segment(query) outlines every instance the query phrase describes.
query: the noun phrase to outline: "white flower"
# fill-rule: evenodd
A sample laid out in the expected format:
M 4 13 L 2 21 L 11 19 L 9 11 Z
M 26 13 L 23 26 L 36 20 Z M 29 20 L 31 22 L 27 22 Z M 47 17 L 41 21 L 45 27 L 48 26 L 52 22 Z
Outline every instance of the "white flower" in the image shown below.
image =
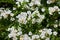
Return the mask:
M 32 2 L 28 4 L 30 5 L 28 6 L 33 6 L 35 4 Z
M 47 4 L 51 4 L 53 2 L 51 0 L 47 0 Z
M 31 11 L 27 11 L 27 13 L 30 17 L 31 15 Z
M 9 19 L 12 21 L 13 21 L 16 19 L 14 18 Z
M 45 28 L 42 30 L 46 32 L 46 31 L 49 29 Z
M 13 37 L 13 38 L 17 36 L 17 32 L 16 34 L 17 30 L 13 27 L 12 28 L 8 28 L 8 31 L 10 31 L 10 34 L 8 36 L 9 38 Z
M 21 35 L 20 38 L 20 40 L 23 40 L 23 35 Z
M 47 4 L 50 4 L 55 2 L 57 0 L 47 0 Z
M 46 34 L 47 34 L 51 35 L 52 33 L 52 29 L 49 29 L 45 28 L 41 30 L 40 31 L 41 35 L 40 33 L 40 38 L 42 39 L 46 38 Z
M 1 13 L 1 16 L 4 16 L 2 17 L 7 18 L 9 16 L 4 13 Z
M 23 6 L 28 9 L 31 9 L 29 8 L 31 7 L 26 4 Z
M 14 27 L 13 26 L 10 28 L 8 28 L 8 31 L 12 31 L 13 30 L 14 32 Z
M 36 23 L 36 21 L 34 17 L 32 20 L 32 24 Z
M 39 6 L 40 5 L 40 1 L 42 0 L 34 0 L 34 4 Z
M 28 21 L 24 18 L 19 18 L 18 21 L 19 23 L 26 24 L 27 22 Z
M 31 11 L 27 11 L 28 16 L 27 20 L 30 20 L 31 18 Z
M 32 32 L 29 32 L 29 35 L 32 35 Z
M 15 32 L 11 32 L 8 36 L 9 38 L 16 37 L 17 34 Z
M 52 13 L 56 11 L 60 11 L 59 7 L 57 6 L 53 6 L 55 7 L 49 7 L 48 11 L 49 9 L 49 14 L 52 15 Z
M 40 14 L 38 10 L 35 10 L 32 14 L 32 18 L 35 18 L 33 17 L 38 16 L 39 18 Z
M 24 0 L 25 2 L 29 2 L 29 0 Z
M 49 7 L 48 11 L 49 9 L 49 13 L 51 16 L 54 11 L 55 13 L 55 8 L 51 7 Z
M 42 32 L 44 30 L 39 30 L 39 32 Z
M 24 34 L 24 39 L 22 40 L 29 40 L 29 36 L 26 34 Z
M 22 31 L 20 31 L 16 34 L 21 35 L 22 35 Z
M 20 6 L 19 2 L 16 2 L 18 8 L 19 6 L 20 8 Z
M 11 14 L 13 14 L 11 10 L 7 9 L 6 10 L 4 9 L 5 10 L 0 10 L 1 12 L 0 16 L 6 18 L 7 18 L 9 14 L 11 17 Z
M 42 31 L 40 35 L 41 39 L 45 38 L 45 33 L 47 32 L 43 31 Z
M 25 2 L 29 2 L 29 0 L 16 0 L 17 2 L 21 2 L 21 3 Z
M 45 17 L 44 15 L 40 15 L 39 11 L 37 10 L 35 10 L 32 14 L 32 23 L 38 22 L 36 23 L 41 23 L 42 21 Z M 37 18 L 34 17 L 37 16 Z
M 60 14 L 60 12 L 57 13 Z
M 38 39 L 39 37 L 39 35 L 35 35 L 35 38 Z
M 13 40 L 17 40 L 16 36 L 15 38 L 14 36 Z
M 30 4 L 28 5 L 31 6 L 35 5 L 40 6 L 41 5 L 40 1 L 42 0 L 32 0 Z
M 52 33 L 52 29 L 48 29 L 47 32 L 50 36 Z
M 56 30 L 55 32 L 54 30 L 53 35 L 55 35 L 56 37 L 57 34 Z
M 42 40 L 43 39 L 45 38 L 45 34 L 41 34 L 40 36 Z
M 29 40 L 33 40 L 30 38 L 29 36 Z
M 24 24 L 28 23 L 27 22 L 26 17 L 27 19 L 27 13 L 25 12 L 20 12 L 22 13 L 15 17 L 18 18 L 18 22 Z
M 13 10 L 16 10 L 15 6 L 14 8 L 13 6 Z
M 60 11 L 60 9 L 57 10 Z
M 35 22 L 41 23 L 45 17 L 44 15 L 39 15 L 38 13 L 39 18 L 35 20 L 37 21 Z
M 5 12 L 3 13 L 10 14 L 12 11 L 8 9 L 7 9 L 3 11 Z
M 23 3 L 24 0 L 17 0 L 15 1 Z
M 35 35 L 33 35 L 32 38 L 32 40 L 36 39 L 35 38 Z
M 2 7 L 0 9 L 0 13 L 1 11 L 1 10 L 6 9 Z
M 40 8 L 36 7 L 35 10 L 38 10 Z
M 40 16 L 42 20 L 43 19 L 45 18 L 45 15 L 42 15 Z
M 16 2 L 17 6 L 19 3 L 20 2 Z
M 9 34 L 8 37 L 11 38 L 12 38 L 12 34 Z
M 12 13 L 9 15 L 13 17 L 15 15 Z
M 59 9 L 58 6 L 54 6 L 55 10 L 58 10 Z
M 39 35 L 32 35 L 32 40 L 37 39 L 39 39 Z
M 57 27 L 59 26 L 56 24 L 54 24 L 55 29 Z
M 10 29 L 9 27 L 7 31 L 11 31 L 11 27 Z
M 46 38 L 45 40 L 50 40 L 50 38 Z
M 45 8 L 42 8 L 41 11 L 44 12 L 45 12 Z
M 43 31 L 44 31 L 48 34 L 51 35 L 52 33 L 52 29 L 48 29 L 44 28 Z

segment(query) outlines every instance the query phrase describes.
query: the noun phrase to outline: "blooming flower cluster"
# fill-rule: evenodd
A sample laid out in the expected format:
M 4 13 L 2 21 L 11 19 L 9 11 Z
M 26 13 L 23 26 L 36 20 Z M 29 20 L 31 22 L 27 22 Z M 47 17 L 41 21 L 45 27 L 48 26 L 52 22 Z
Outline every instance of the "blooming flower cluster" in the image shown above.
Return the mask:
M 27 11 L 27 14 L 26 12 L 22 12 L 17 16 L 15 17 L 18 18 L 18 22 L 21 23 L 26 24 L 28 20 L 31 20 L 32 18 L 32 24 L 37 23 L 35 22 L 41 23 L 45 16 L 44 15 L 40 15 L 39 11 L 38 10 L 34 11 L 32 14 L 31 11 Z M 37 15 L 37 19 L 36 17 Z M 28 16 L 28 17 L 27 18 L 27 16 Z
M 9 15 L 13 17 L 14 15 L 11 10 L 8 9 L 4 10 L 4 8 L 0 8 L 0 17 L 3 18 L 1 17 L 7 18 Z
M 58 6 L 53 6 L 55 7 L 49 7 L 48 11 L 49 9 L 49 14 L 51 15 L 56 11 L 58 11 L 59 13 L 60 10 Z
M 57 0 L 47 0 L 47 4 L 50 4 L 55 2 Z
M 8 31 L 10 31 L 10 34 L 8 36 L 9 38 L 13 38 L 13 40 L 17 40 L 17 36 L 21 35 L 22 33 L 21 29 L 19 27 L 17 31 L 13 26 L 12 28 L 8 28 Z
M 50 40 L 50 36 L 52 35 L 56 36 L 58 33 L 55 31 L 52 32 L 52 29 L 48 29 L 46 28 L 39 30 L 39 35 L 38 33 L 36 34 L 32 34 L 31 30 L 28 34 L 24 34 L 23 36 L 22 31 L 22 30 L 18 28 L 18 30 L 16 30 L 13 26 L 12 28 L 8 28 L 8 31 L 10 31 L 10 34 L 8 36 L 9 38 L 13 38 L 13 40 L 17 40 L 17 36 L 21 35 L 20 36 L 20 40 L 33 40 L 37 39 L 37 40 L 41 39 Z
M 58 3 L 60 0 L 59 1 L 57 0 L 13 0 L 14 3 L 9 4 L 13 7 L 8 8 L 10 7 L 8 7 L 9 5 L 8 4 L 4 5 L 2 6 L 4 7 L 0 7 L 0 29 L 1 33 L 0 34 L 1 34 L 0 38 L 2 39 L 0 40 L 4 39 L 2 40 L 60 40 L 60 5 Z M 3 36 L 4 34 L 4 38 Z M 6 39 L 5 37 L 6 35 Z

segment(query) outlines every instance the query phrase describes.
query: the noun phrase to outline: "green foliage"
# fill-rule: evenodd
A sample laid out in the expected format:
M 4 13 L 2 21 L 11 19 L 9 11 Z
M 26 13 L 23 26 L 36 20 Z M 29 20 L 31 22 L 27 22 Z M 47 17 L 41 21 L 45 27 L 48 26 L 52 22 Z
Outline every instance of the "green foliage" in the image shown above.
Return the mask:
M 53 29 L 53 31 L 57 31 L 58 32 L 58 35 L 57 36 L 51 35 L 51 38 L 50 38 L 51 40 L 60 40 L 60 26 L 59 27 L 60 15 L 58 14 L 58 12 L 54 12 L 53 15 L 50 15 L 48 14 L 48 7 L 52 7 L 56 5 L 59 6 L 60 9 L 60 0 L 57 0 L 57 2 L 48 5 L 46 2 L 47 0 L 43 0 L 41 2 L 42 3 L 42 6 L 39 6 L 39 9 L 38 8 L 39 12 L 41 12 L 41 14 L 44 14 L 45 15 L 45 19 L 42 22 L 38 24 L 38 23 L 36 23 L 32 25 L 32 21 L 31 20 L 25 26 L 24 24 L 21 24 L 21 25 L 17 21 L 12 21 L 10 20 L 11 17 L 9 15 L 7 19 L 2 18 L 2 19 L 0 20 L 0 40 L 12 40 L 12 39 L 8 38 L 8 34 L 10 33 L 7 30 L 9 27 L 14 26 L 16 29 L 18 26 L 22 28 L 23 34 L 26 33 L 28 34 L 29 31 L 31 31 L 33 34 L 37 34 L 39 29 L 43 29 L 43 28 L 50 28 Z M 23 5 L 20 6 L 20 7 L 17 7 L 17 5 L 15 4 L 15 0 L 14 1 L 13 0 L 0 0 L 0 7 L 9 8 L 10 10 L 12 10 L 13 13 L 14 13 L 14 19 L 18 14 L 21 13 L 21 10 L 23 12 L 27 11 L 28 9 L 24 8 L 24 6 L 26 3 L 23 3 Z M 44 13 L 41 10 L 42 7 L 44 7 L 46 10 Z M 53 24 L 57 24 L 58 26 L 57 28 L 55 28 L 53 27 Z M 13 10 L 13 7 L 15 7 L 18 8 L 16 10 Z M 59 20 L 57 22 L 54 21 Z M 24 9 L 22 9 L 23 7 Z M 49 25 L 47 26 L 47 24 Z M 33 15 L 36 16 L 36 15 Z M 20 3 L 20 4 L 22 4 Z M 34 6 L 35 7 L 35 5 Z M 21 25 L 23 25 L 21 26 Z M 29 9 L 30 10 L 30 9 Z M 33 11 L 32 11 L 33 12 Z M 16 19 L 17 20 L 17 19 Z M 43 40 L 43 39 L 42 39 Z

